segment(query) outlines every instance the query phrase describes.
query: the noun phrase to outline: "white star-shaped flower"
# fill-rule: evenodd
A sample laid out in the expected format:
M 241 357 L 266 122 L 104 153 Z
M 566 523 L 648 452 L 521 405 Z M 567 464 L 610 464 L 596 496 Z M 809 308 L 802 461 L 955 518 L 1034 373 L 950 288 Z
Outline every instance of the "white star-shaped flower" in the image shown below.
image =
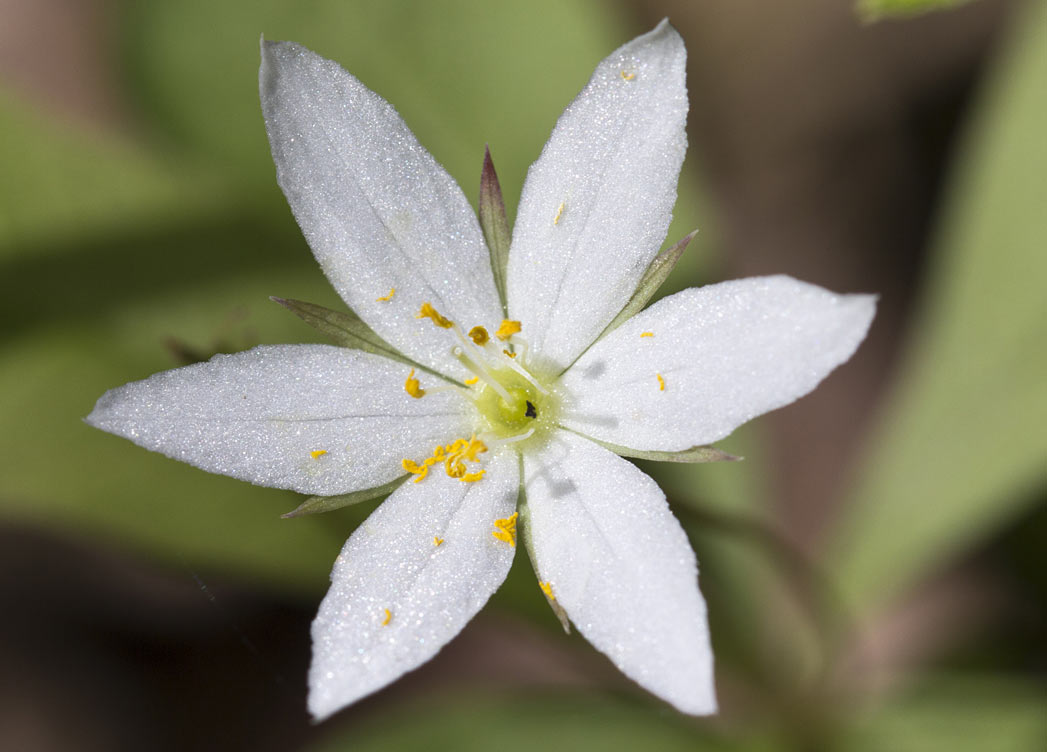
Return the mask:
M 320 720 L 426 662 L 464 627 L 506 577 L 516 550 L 517 524 L 549 603 L 627 676 L 687 714 L 716 711 L 710 639 L 694 553 L 657 484 L 620 455 L 696 461 L 717 456 L 708 446 L 751 418 L 800 398 L 855 351 L 875 314 L 873 296 L 836 294 L 783 276 L 747 279 L 681 291 L 637 313 L 684 246 L 658 254 L 671 217 L 686 140 L 685 49 L 679 36 L 665 21 L 606 58 L 562 116 L 526 180 L 506 262 L 507 231 L 487 217 L 488 243 L 462 191 L 415 138 L 391 106 L 339 66 L 291 42 L 262 43 L 261 100 L 280 184 L 319 263 L 358 320 L 342 314 L 357 348 L 314 345 L 266 346 L 153 376 L 106 393 L 87 422 L 197 467 L 264 485 L 325 497 L 395 487 L 388 499 L 350 536 L 334 566 L 331 586 L 314 623 L 309 709 Z M 491 170 L 486 170 L 482 212 L 501 209 Z

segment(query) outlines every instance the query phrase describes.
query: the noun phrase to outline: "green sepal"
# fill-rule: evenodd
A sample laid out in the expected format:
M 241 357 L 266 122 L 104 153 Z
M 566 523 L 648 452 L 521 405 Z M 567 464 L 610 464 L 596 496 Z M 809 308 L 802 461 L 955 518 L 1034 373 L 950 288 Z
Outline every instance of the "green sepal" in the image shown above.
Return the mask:
M 638 459 L 655 461 L 685 463 L 705 463 L 727 461 L 739 461 L 743 458 L 732 455 L 712 446 L 704 445 L 692 447 L 686 450 L 678 451 L 639 450 L 621 446 L 598 440 L 591 437 L 585 437 L 620 456 Z
M 518 525 L 520 529 L 519 538 L 522 542 L 527 553 L 537 581 L 541 583 L 541 577 L 537 569 L 531 529 L 529 508 L 526 501 L 525 490 L 521 483 L 517 505 Z M 546 596 L 543 590 L 543 595 L 567 635 L 571 633 L 569 617 L 566 612 L 555 598 Z
M 378 335 L 354 313 L 337 311 L 315 304 L 297 300 L 274 297 L 269 298 L 288 309 L 307 323 L 345 347 L 357 349 L 376 354 L 414 366 L 413 362 L 402 355 Z
M 403 475 L 384 485 L 336 496 L 313 496 L 309 498 L 292 511 L 280 516 L 284 519 L 288 519 L 303 516 L 328 512 L 390 494 L 404 482 L 408 475 Z
M 697 234 L 699 230 L 694 230 L 672 246 L 662 251 L 651 263 L 639 282 L 633 295 L 623 308 L 604 330 L 601 337 L 609 333 L 643 309 L 664 282 L 673 269 L 688 245 Z
M 505 206 L 500 185 L 490 154 L 489 147 L 485 146 L 485 155 L 481 174 L 478 204 L 478 218 L 489 251 L 492 271 L 505 315 L 507 315 L 507 268 L 511 238 L 511 233 L 507 219 Z

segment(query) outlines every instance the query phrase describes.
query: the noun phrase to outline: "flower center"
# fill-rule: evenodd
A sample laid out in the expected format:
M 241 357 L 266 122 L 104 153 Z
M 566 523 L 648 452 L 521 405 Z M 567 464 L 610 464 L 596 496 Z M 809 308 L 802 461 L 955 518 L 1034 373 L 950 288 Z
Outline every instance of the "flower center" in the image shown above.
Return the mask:
M 456 323 L 440 314 L 429 302 L 424 302 L 416 317 L 430 319 L 436 328 L 452 330 L 459 343 L 451 352 L 474 375 L 464 383 L 471 388 L 472 399 L 486 424 L 483 435 L 506 442 L 524 442 L 555 425 L 557 401 L 545 384 L 527 369 L 527 343 L 520 337 L 521 325 L 519 321 L 503 320 L 492 337 L 483 326 L 474 326 L 466 335 Z M 405 383 L 405 390 L 413 397 L 419 398 L 425 394 L 412 370 Z
M 547 389 L 521 366 L 518 366 L 523 374 L 512 368 L 493 365 L 487 366 L 485 378 L 481 379 L 482 387 L 475 401 L 478 409 L 487 424 L 487 429 L 500 438 L 522 440 L 541 432 L 553 424 L 556 411 L 555 401 Z

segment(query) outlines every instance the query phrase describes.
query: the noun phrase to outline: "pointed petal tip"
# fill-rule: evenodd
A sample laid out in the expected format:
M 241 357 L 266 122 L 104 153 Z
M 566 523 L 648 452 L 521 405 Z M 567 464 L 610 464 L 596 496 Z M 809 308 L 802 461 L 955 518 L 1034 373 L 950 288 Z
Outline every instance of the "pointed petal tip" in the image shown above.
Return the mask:
M 646 36 L 653 40 L 654 39 L 662 38 L 671 43 L 677 44 L 683 49 L 684 45 L 682 37 L 671 23 L 668 17 L 664 17 Z
M 880 296 L 877 294 L 863 293 L 841 295 L 841 306 L 850 313 L 854 327 L 862 331 L 858 343 L 864 339 L 875 317 Z

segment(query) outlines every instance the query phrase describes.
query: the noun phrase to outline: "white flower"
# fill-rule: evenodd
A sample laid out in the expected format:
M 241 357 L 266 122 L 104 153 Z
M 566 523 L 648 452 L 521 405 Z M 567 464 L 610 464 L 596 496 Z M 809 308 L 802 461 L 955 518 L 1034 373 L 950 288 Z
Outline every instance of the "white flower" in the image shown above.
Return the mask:
M 106 393 L 88 419 L 91 424 L 209 471 L 308 494 L 335 495 L 401 482 L 388 499 L 351 535 L 334 566 L 331 586 L 314 623 L 309 710 L 321 719 L 427 661 L 463 628 L 505 578 L 516 550 L 516 513 L 541 586 L 554 608 L 633 680 L 687 714 L 716 711 L 709 636 L 694 554 L 656 483 L 618 454 L 695 460 L 716 450 L 685 451 L 722 439 L 741 423 L 804 395 L 857 348 L 875 314 L 872 296 L 843 296 L 781 276 L 728 282 L 671 295 L 622 323 L 616 318 L 650 271 L 672 258 L 657 255 L 669 224 L 686 143 L 685 49 L 677 33 L 665 22 L 608 56 L 562 116 L 524 186 L 506 268 L 489 251 L 463 191 L 418 142 L 391 106 L 338 66 L 293 43 L 262 43 L 261 98 L 280 185 L 324 272 L 352 310 L 402 356 L 320 345 L 268 346 L 160 374 Z

